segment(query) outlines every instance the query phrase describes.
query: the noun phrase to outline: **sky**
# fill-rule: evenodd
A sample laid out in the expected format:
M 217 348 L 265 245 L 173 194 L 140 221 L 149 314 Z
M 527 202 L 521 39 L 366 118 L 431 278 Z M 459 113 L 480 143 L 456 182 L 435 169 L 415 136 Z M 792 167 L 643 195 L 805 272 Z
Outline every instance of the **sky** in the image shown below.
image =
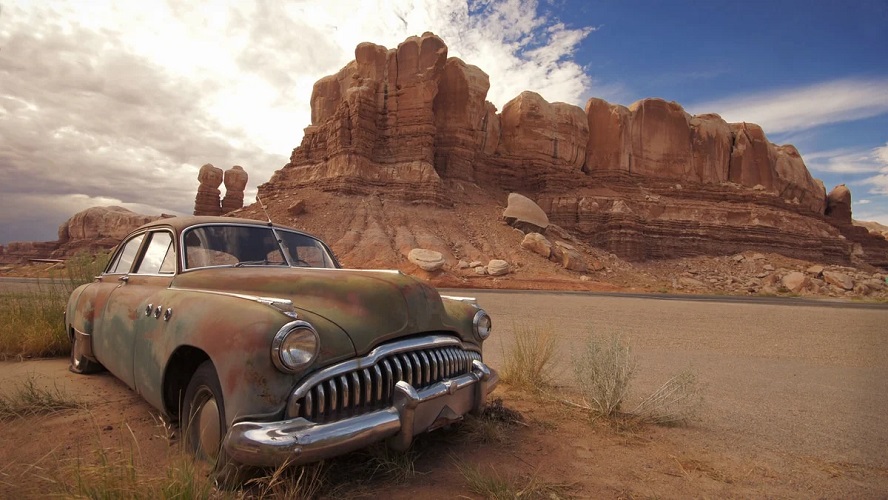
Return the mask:
M 523 90 L 536 91 L 550 102 L 563 101 L 583 107 L 590 96 L 625 105 L 650 96 L 679 102 L 690 114 L 719 113 L 727 120 L 760 123 L 771 142 L 796 145 L 811 172 L 830 189 L 843 182 L 852 190 L 854 219 L 888 223 L 888 3 L 883 0 L 832 1 L 562 0 L 399 0 L 205 1 L 0 0 L 0 243 L 55 240 L 58 226 L 75 213 L 91 206 L 119 205 L 143 214 L 188 214 L 193 210 L 198 168 L 207 162 L 224 169 L 241 164 L 250 175 L 245 202 L 252 203 L 256 188 L 286 163 L 310 122 L 310 96 L 313 82 L 337 71 L 354 58 L 354 47 L 365 40 L 392 48 L 409 36 L 432 31 L 448 44 L 449 54 L 481 68 L 491 77 L 488 99 L 500 108 Z

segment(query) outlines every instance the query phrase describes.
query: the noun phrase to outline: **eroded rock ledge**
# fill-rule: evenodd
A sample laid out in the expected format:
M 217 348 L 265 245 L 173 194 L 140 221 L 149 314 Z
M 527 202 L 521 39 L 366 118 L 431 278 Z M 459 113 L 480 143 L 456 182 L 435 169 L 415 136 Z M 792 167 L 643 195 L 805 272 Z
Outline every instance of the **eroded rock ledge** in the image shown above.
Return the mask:
M 888 265 L 888 241 L 851 227 L 850 207 L 829 209 L 824 184 L 811 176 L 795 146 L 771 144 L 760 126 L 750 123 L 728 123 L 716 114 L 690 115 L 679 104 L 652 97 L 626 107 L 591 98 L 584 109 L 567 103 L 550 103 L 537 93 L 524 92 L 507 103 L 500 114 L 486 98 L 490 79 L 480 68 L 448 56 L 446 43 L 431 32 L 408 39 L 393 50 L 367 42 L 357 46 L 354 61 L 316 83 L 311 96 L 312 121 L 287 164 L 259 189 L 261 196 L 310 188 L 348 195 L 381 194 L 393 200 L 449 206 L 467 184 L 477 184 L 503 205 L 508 192 L 519 192 L 538 202 L 553 223 L 578 233 L 589 242 L 632 260 L 706 254 L 721 255 L 752 249 L 829 262 L 849 263 L 853 257 L 877 265 Z

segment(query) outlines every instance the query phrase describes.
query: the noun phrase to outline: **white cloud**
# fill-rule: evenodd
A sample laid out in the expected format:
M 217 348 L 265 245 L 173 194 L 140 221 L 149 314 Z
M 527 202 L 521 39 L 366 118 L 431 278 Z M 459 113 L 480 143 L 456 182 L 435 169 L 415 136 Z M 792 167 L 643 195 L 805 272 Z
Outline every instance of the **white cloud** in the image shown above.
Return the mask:
M 793 132 L 827 124 L 864 119 L 888 113 L 888 79 L 866 79 L 846 78 L 794 88 L 789 88 L 735 96 L 691 105 L 687 108 L 693 113 L 718 113 L 729 122 L 753 122 L 761 125 L 767 133 Z
M 314 81 L 336 72 L 354 57 L 354 47 L 365 40 L 393 48 L 409 36 L 434 31 L 449 45 L 449 55 L 459 57 L 489 73 L 491 84 L 488 99 L 500 108 L 524 89 L 537 91 L 548 100 L 580 104 L 593 88 L 592 79 L 571 59 L 580 42 L 594 30 L 588 27 L 571 27 L 542 13 L 536 0 L 398 0 L 274 2 L 225 0 L 205 2 L 152 2 L 107 0 L 38 2 L 14 0 L 0 11 L 0 194 L 0 244 L 39 232 L 45 236 L 27 238 L 52 239 L 57 226 L 86 203 L 138 204 L 169 212 L 190 212 L 197 187 L 197 167 L 208 161 L 223 169 L 239 163 L 251 174 L 246 199 L 285 162 L 310 122 L 309 100 Z M 28 224 L 17 223 L 26 216 L 16 206 L 26 206 Z M 57 203 L 58 198 L 85 201 Z
M 852 174 L 869 173 L 878 172 L 888 166 L 888 145 L 871 149 L 855 150 L 846 148 L 808 153 L 804 155 L 804 159 L 809 169 L 814 171 L 821 172 Z
M 856 204 L 863 205 L 869 204 L 873 201 L 872 200 L 866 199 L 862 199 L 860 200 L 855 202 Z

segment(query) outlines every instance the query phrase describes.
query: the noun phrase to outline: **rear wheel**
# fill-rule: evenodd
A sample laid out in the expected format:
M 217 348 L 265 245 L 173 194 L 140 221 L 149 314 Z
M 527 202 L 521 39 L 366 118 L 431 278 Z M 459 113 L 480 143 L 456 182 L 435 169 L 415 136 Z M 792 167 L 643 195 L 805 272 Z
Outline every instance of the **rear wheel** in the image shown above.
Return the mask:
M 101 371 L 103 367 L 97 362 L 91 360 L 85 357 L 86 348 L 85 341 L 76 333 L 72 334 L 70 360 L 69 370 L 74 373 L 81 374 L 89 374 Z

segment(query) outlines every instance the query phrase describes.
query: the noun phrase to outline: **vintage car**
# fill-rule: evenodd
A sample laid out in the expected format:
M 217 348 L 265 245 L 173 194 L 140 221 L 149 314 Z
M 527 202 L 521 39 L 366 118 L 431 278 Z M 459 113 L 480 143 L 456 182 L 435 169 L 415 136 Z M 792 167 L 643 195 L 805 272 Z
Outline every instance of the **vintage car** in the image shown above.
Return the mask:
M 66 326 L 72 342 L 70 370 L 84 374 L 105 368 L 179 425 L 187 448 L 206 460 L 253 466 L 306 463 L 338 455 L 384 440 L 398 450 L 409 447 L 415 435 L 461 420 L 466 413 L 480 409 L 499 378 L 482 360 L 482 344 L 491 332 L 491 319 L 473 299 L 441 296 L 432 286 L 396 271 L 342 269 L 329 248 L 320 240 L 305 233 L 259 221 L 220 217 L 165 218 L 140 227 L 121 241 L 103 274 L 72 292 L 66 311 Z

